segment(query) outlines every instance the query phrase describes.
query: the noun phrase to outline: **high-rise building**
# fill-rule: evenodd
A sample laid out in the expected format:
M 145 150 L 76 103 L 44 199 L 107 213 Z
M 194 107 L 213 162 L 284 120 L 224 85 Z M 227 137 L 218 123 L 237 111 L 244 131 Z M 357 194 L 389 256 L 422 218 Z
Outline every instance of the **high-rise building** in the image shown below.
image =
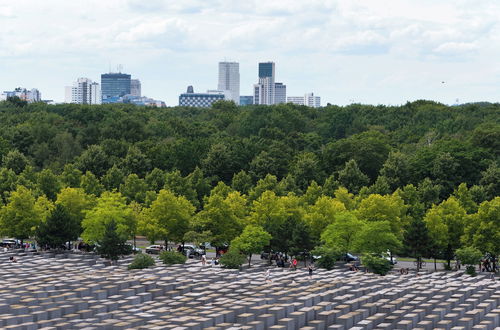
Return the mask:
M 225 91 L 227 101 L 228 100 L 233 100 L 238 106 L 240 99 L 240 84 L 239 63 L 235 62 L 219 62 L 218 83 L 218 90 Z
M 276 82 L 278 83 L 275 83 L 275 104 L 286 103 L 286 86 L 285 84 Z
M 181 94 L 179 97 L 179 106 L 196 107 L 211 107 L 214 102 L 225 99 L 224 91 L 217 91 L 219 90 L 211 91 L 207 91 L 207 93 L 194 93 L 194 89 L 190 86 L 189 86 L 186 93 Z
M 275 62 L 264 62 L 259 64 L 259 78 L 258 83 L 254 85 L 254 104 L 261 104 L 270 105 L 275 104 Z
M 102 99 L 103 103 L 109 103 L 109 99 L 114 99 L 122 97 L 126 95 L 131 94 L 131 75 L 122 73 L 110 73 L 106 74 L 101 74 L 101 81 Z
M 303 96 L 293 96 L 287 97 L 287 103 L 291 103 L 299 105 L 305 105 L 311 107 L 320 107 L 321 105 L 321 98 L 318 96 L 314 96 L 314 93 L 307 93 Z
M 43 101 L 41 99 L 41 94 L 39 90 L 35 88 L 29 90 L 25 88 L 17 87 L 19 88 L 16 88 L 12 91 L 5 91 L 1 94 L 0 95 L 0 100 L 5 100 L 10 97 L 17 97 L 22 100 L 30 103 Z
M 135 97 L 141 97 L 141 83 L 139 79 L 131 79 L 130 84 L 131 84 L 130 89 L 130 94 Z
M 86 104 L 102 104 L 102 99 L 100 85 L 87 78 L 78 78 L 76 82 L 73 83 L 73 86 L 67 86 L 65 90 L 65 103 Z
M 243 106 L 247 105 L 251 105 L 254 104 L 254 97 L 252 96 L 240 96 L 240 100 L 239 105 Z

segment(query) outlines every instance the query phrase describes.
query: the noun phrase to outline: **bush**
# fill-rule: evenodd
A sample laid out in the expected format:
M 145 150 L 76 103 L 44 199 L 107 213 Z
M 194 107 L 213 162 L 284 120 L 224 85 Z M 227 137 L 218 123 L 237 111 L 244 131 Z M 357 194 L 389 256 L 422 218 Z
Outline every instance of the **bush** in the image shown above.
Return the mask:
M 233 248 L 234 249 L 231 249 L 220 258 L 220 262 L 223 267 L 224 268 L 237 269 L 246 261 L 246 257 L 238 250 Z
M 172 251 L 164 251 L 159 255 L 159 259 L 165 264 L 167 265 L 178 264 L 182 264 L 186 262 L 187 258 L 186 256 L 178 252 Z
M 379 256 L 368 255 L 364 255 L 362 259 L 362 263 L 370 270 L 374 273 L 377 274 L 382 275 L 386 275 L 392 268 L 392 266 L 388 260 Z
M 312 251 L 312 254 L 319 257 L 316 261 L 316 265 L 321 268 L 326 268 L 324 269 L 330 270 L 334 268 L 336 260 L 340 258 L 342 254 L 339 252 L 333 249 L 322 246 L 321 246 Z
M 456 250 L 456 256 L 457 258 L 462 264 L 467 266 L 466 269 L 466 273 L 472 276 L 476 276 L 475 265 L 477 264 L 481 261 L 482 257 L 482 253 L 477 249 L 473 247 L 467 247 Z
M 132 263 L 128 265 L 128 269 L 142 269 L 155 265 L 155 260 L 150 256 L 146 254 L 140 254 L 136 255 Z

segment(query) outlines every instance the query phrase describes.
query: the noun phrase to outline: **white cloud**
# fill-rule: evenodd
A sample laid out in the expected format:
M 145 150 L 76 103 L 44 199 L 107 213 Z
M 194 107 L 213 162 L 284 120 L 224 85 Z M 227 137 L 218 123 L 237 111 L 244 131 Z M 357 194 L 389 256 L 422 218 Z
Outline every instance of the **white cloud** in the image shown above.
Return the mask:
M 483 72 L 480 78 L 478 67 L 488 67 L 500 70 L 495 60 L 500 50 L 499 3 L 485 0 L 419 0 L 310 0 L 306 1 L 284 0 L 211 0 L 85 0 L 66 1 L 60 0 L 30 0 L 11 2 L 0 0 L 0 27 L 3 32 L 0 38 L 0 89 L 8 89 L 15 85 L 35 84 L 50 98 L 62 100 L 63 87 L 79 76 L 90 76 L 94 79 L 112 63 L 123 63 L 126 69 L 143 81 L 144 92 L 173 104 L 188 82 L 202 89 L 216 86 L 217 61 L 227 56 L 241 62 L 242 94 L 247 94 L 255 81 L 257 62 L 263 60 L 276 60 L 278 77 L 288 80 L 289 94 L 300 94 L 308 90 L 321 95 L 326 102 L 343 103 L 361 93 L 366 102 L 394 103 L 403 97 L 441 97 L 425 87 L 439 80 L 438 76 L 453 76 L 457 70 L 470 76 L 470 82 L 485 78 L 492 84 L 500 79 L 497 73 Z M 478 96 L 490 97 L 491 89 L 475 90 Z M 467 88 L 465 80 L 455 88 Z

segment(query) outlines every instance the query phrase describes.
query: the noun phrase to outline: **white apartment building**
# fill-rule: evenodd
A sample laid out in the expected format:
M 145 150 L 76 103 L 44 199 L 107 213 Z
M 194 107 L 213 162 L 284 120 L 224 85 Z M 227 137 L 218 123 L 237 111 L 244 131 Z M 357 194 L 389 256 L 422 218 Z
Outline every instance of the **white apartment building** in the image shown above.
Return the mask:
M 240 82 L 239 63 L 235 62 L 219 62 L 218 81 L 218 90 L 223 91 L 227 100 L 233 100 L 238 106 L 240 99 Z
M 130 92 L 131 96 L 137 97 L 141 97 L 141 83 L 139 79 L 131 79 L 130 82 Z
M 5 100 L 10 97 L 19 97 L 21 100 L 29 102 L 27 103 L 40 102 L 41 100 L 41 94 L 39 90 L 35 88 L 29 90 L 25 88 L 17 87 L 19 88 L 16 88 L 12 91 L 5 91 L 1 94 L 0 95 L 0 101 Z
M 102 104 L 101 89 L 99 84 L 87 78 L 78 78 L 76 82 L 73 83 L 73 86 L 66 86 L 65 91 L 65 103 L 86 104 Z
M 321 106 L 321 99 L 319 96 L 315 96 L 314 93 L 307 93 L 303 96 L 290 96 L 286 98 L 287 102 L 287 103 L 291 103 L 299 105 L 305 105 L 309 107 L 313 107 L 316 108 Z

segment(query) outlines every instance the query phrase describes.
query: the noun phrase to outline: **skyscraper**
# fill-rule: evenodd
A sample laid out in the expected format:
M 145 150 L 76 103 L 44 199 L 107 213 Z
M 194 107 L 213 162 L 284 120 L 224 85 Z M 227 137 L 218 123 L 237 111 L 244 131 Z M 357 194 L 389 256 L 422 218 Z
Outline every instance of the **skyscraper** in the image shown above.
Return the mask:
M 73 86 L 66 86 L 65 101 L 66 103 L 87 104 L 102 104 L 101 90 L 99 84 L 87 78 L 78 78 L 76 82 L 73 83 Z
M 239 63 L 235 62 L 219 62 L 218 83 L 218 90 L 224 91 L 228 100 L 233 100 L 237 105 L 239 104 L 240 90 L 240 84 Z
M 254 85 L 254 104 L 263 104 L 270 105 L 275 104 L 275 62 L 264 62 L 259 64 L 259 78 L 258 83 Z
M 131 75 L 127 74 L 119 73 L 109 73 L 107 74 L 102 74 L 101 79 L 102 99 L 105 104 L 107 99 L 118 98 L 131 93 Z
M 286 103 L 286 85 L 285 85 L 282 83 L 277 82 L 276 84 L 275 82 L 275 104 Z
M 287 103 L 291 103 L 299 105 L 305 105 L 309 107 L 313 107 L 316 108 L 321 106 L 321 99 L 319 96 L 315 96 L 314 93 L 306 93 L 303 97 L 301 96 L 293 96 L 287 97 Z
M 131 79 L 131 87 L 130 94 L 133 96 L 137 97 L 141 97 L 141 83 L 139 79 Z

